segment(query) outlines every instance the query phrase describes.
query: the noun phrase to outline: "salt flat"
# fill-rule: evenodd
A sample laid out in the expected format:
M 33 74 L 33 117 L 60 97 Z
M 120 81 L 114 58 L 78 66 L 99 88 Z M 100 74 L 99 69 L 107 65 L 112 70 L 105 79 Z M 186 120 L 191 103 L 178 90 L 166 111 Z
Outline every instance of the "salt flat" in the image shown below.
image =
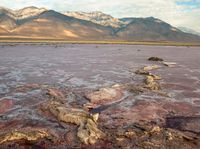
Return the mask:
M 33 45 L 29 44 L 0 44 L 0 103 L 6 105 L 0 110 L 0 114 L 6 116 L 0 119 L 0 128 L 7 130 L 11 128 L 28 127 L 45 127 L 53 129 L 59 134 L 58 127 L 63 128 L 48 119 L 44 118 L 44 115 L 38 112 L 38 108 L 48 99 L 44 96 L 44 88 L 54 88 L 59 89 L 66 96 L 68 91 L 72 92 L 77 96 L 76 100 L 72 99 L 69 104 L 73 107 L 80 107 L 89 101 L 83 96 L 87 92 L 96 90 L 103 87 L 108 87 L 117 84 L 141 84 L 144 80 L 143 76 L 135 74 L 135 71 L 144 66 L 156 64 L 162 67 L 160 69 L 152 70 L 152 73 L 161 76 L 162 80 L 159 81 L 163 92 L 169 93 L 169 97 L 165 97 L 155 94 L 149 92 L 136 95 L 126 91 L 122 101 L 106 105 L 102 105 L 96 110 L 100 113 L 100 127 L 105 131 L 109 129 L 108 134 L 123 127 L 129 127 L 135 123 L 146 122 L 153 122 L 161 127 L 165 124 L 169 127 L 178 130 L 183 129 L 174 126 L 174 116 L 180 116 L 176 119 L 179 123 L 187 125 L 188 132 L 194 132 L 199 135 L 200 95 L 200 47 L 195 47 L 157 46 L 102 44 L 37 44 Z M 153 62 L 146 60 L 153 56 L 162 58 L 168 62 L 176 62 L 175 67 L 167 67 L 158 62 Z M 113 140 L 115 133 L 111 138 L 106 138 L 114 144 L 110 146 L 116 149 L 116 140 Z M 98 143 L 99 146 L 108 145 L 106 141 Z M 129 139 L 128 144 L 131 148 L 135 145 Z M 170 120 L 166 118 L 170 114 L 174 114 Z M 193 127 L 188 126 L 192 120 Z M 127 145 L 125 140 L 121 145 Z M 71 125 L 64 129 L 71 129 Z M 75 142 L 71 141 L 73 147 Z

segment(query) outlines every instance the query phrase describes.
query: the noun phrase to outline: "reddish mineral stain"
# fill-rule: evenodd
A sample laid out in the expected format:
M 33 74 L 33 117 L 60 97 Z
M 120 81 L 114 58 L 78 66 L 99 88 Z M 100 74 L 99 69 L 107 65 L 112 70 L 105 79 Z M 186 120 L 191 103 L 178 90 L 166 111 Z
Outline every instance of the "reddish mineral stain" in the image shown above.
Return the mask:
M 10 99 L 4 99 L 0 101 L 0 114 L 3 114 L 11 109 L 13 105 L 13 101 Z

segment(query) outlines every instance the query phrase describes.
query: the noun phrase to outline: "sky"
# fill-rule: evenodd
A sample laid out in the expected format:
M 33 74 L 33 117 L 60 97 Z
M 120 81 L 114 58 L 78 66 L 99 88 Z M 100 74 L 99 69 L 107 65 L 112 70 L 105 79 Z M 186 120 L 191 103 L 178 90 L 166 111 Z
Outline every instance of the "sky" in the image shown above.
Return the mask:
M 200 32 L 200 0 L 0 0 L 0 6 L 1 6 L 13 9 L 18 9 L 29 6 L 44 7 L 48 9 L 52 9 L 60 12 L 71 11 L 83 11 L 87 12 L 96 11 L 101 11 L 111 15 L 118 18 L 127 17 L 148 17 L 152 16 L 160 19 L 171 24 L 176 27 L 187 27 L 194 30 Z

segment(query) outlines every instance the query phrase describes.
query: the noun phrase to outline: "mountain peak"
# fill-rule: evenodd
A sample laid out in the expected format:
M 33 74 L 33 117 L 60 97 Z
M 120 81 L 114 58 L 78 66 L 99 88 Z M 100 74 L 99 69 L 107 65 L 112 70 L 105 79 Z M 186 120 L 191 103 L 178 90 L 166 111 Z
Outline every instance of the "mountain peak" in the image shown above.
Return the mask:
M 0 6 L 0 11 L 1 13 L 5 13 L 12 18 L 20 20 L 21 19 L 29 18 L 30 17 L 35 16 L 45 11 L 47 11 L 47 9 L 43 8 L 39 8 L 32 6 L 28 7 L 26 7 L 21 9 L 13 10 L 7 8 L 1 7 Z
M 65 15 L 76 18 L 85 20 L 90 21 L 96 24 L 99 24 L 103 26 L 108 26 L 116 28 L 118 28 L 126 24 L 124 23 L 126 22 L 121 21 L 117 18 L 115 18 L 108 14 L 106 14 L 100 11 L 86 12 L 78 12 L 74 11 L 76 12 L 68 12 L 64 13 Z
M 15 12 L 15 17 L 18 19 L 23 19 L 33 16 L 35 16 L 45 11 L 47 11 L 47 9 L 43 8 L 39 8 L 32 6 L 28 7 L 26 7 L 22 9 L 17 10 L 13 11 Z
M 48 10 L 45 8 L 40 8 L 33 6 L 28 6 L 30 7 L 25 7 L 21 9 L 13 10 L 16 12 L 29 11 L 35 11 L 44 10 Z
M 29 6 L 27 7 L 21 8 L 24 9 L 41 9 L 35 6 Z

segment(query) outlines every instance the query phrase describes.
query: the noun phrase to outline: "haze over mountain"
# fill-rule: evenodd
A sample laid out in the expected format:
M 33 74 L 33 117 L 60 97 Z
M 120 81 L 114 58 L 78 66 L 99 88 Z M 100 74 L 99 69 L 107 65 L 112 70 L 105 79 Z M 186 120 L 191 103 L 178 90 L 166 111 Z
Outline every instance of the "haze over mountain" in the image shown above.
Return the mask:
M 195 30 L 185 27 L 178 27 L 181 31 L 192 34 L 197 35 L 199 35 L 200 37 L 200 32 L 195 31 Z
M 151 17 L 145 18 L 115 18 L 107 14 L 100 12 L 92 12 L 88 13 L 84 12 L 69 12 L 63 13 L 57 12 L 53 10 L 49 10 L 44 8 L 31 7 L 27 7 L 19 10 L 12 10 L 5 8 L 0 8 L 0 38 L 34 38 L 55 39 L 78 40 L 115 40 L 138 41 L 164 41 L 187 42 L 200 42 L 200 37 L 196 35 L 183 32 L 180 29 L 176 28 L 165 22 L 156 18 Z

